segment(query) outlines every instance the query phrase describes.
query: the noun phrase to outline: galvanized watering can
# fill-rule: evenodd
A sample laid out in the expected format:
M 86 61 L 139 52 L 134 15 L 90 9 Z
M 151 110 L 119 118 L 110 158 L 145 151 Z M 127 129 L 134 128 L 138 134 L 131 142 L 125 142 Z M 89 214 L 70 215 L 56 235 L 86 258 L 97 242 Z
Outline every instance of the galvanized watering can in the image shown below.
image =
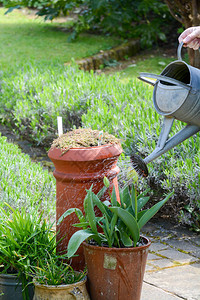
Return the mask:
M 131 159 L 135 168 L 136 168 L 139 173 L 145 177 L 148 176 L 148 170 L 145 164 L 147 164 L 193 135 L 200 131 L 200 70 L 189 65 L 182 60 L 181 55 L 181 50 L 184 43 L 180 43 L 177 52 L 178 60 L 171 63 L 164 69 L 160 75 L 158 75 L 147 73 L 140 73 L 139 79 L 148 83 L 154 86 L 153 95 L 153 101 L 156 111 L 164 117 L 163 123 L 159 139 L 155 150 L 147 157 L 143 160 L 137 156 L 132 155 Z M 188 124 L 185 127 L 168 140 L 169 133 L 173 124 L 175 118 Z M 158 80 L 152 82 L 151 78 Z

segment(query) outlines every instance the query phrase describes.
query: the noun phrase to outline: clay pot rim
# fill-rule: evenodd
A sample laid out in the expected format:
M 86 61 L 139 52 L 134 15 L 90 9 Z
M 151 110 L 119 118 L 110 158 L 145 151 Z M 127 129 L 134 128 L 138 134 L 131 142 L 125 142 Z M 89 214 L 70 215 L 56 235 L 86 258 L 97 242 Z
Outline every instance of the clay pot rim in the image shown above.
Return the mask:
M 88 150 L 97 148 L 98 149 L 107 147 L 111 147 L 116 146 L 121 148 L 121 144 L 119 143 L 108 143 L 110 144 L 106 144 L 98 146 L 82 147 L 78 147 L 70 148 L 66 153 L 72 150 L 74 151 L 83 150 Z M 50 150 L 49 151 L 53 149 L 60 150 L 61 152 L 61 148 L 53 147 L 51 146 Z
M 97 245 L 91 245 L 84 241 L 83 244 L 83 246 L 92 250 L 100 251 L 109 252 L 132 252 L 137 251 L 144 250 L 150 246 L 151 244 L 151 243 L 150 239 L 146 237 L 141 235 L 140 237 L 146 240 L 147 242 L 146 244 L 138 247 L 127 247 L 121 248 L 111 247 L 113 248 L 99 246 Z
M 85 284 L 87 280 L 87 276 L 84 276 L 80 281 L 73 283 L 69 284 L 53 285 L 47 285 L 38 283 L 36 279 L 34 277 L 33 279 L 33 283 L 35 287 L 38 287 L 42 289 L 64 289 L 71 288 L 73 285 L 74 287 L 79 286 Z
M 109 158 L 119 156 L 123 151 L 121 144 L 106 144 L 104 145 L 98 146 L 86 147 L 70 148 L 67 152 L 63 154 L 62 150 L 60 149 L 61 148 L 51 147 L 48 153 L 49 158 L 68 161 L 85 161 L 97 160 L 101 160 L 105 158 Z
M 12 283 L 12 285 L 20 286 L 23 284 L 18 280 L 18 278 L 19 280 L 18 275 L 17 273 L 14 274 L 0 273 L 0 278 L 2 278 L 4 280 L 10 280 L 14 281 Z

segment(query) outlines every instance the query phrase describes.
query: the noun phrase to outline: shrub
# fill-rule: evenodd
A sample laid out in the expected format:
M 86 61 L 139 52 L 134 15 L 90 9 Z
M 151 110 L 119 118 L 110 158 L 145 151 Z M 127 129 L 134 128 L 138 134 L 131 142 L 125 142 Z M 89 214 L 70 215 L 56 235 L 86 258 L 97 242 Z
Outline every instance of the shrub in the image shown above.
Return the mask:
M 18 130 L 22 135 L 38 144 L 49 145 L 55 136 L 57 128 L 57 116 L 63 115 L 63 122 L 65 126 L 65 130 L 72 128 L 73 125 L 78 126 L 81 124 L 81 116 L 88 106 L 88 102 L 92 94 L 89 86 L 87 88 L 87 76 L 82 72 L 77 72 L 77 66 L 65 68 L 60 66 L 56 68 L 50 67 L 46 69 L 34 67 L 26 67 L 17 73 L 7 77 L 2 80 L 1 85 L 1 92 L 0 117 L 2 121 Z M 90 75 L 90 81 L 92 79 Z
M 139 37 L 144 46 L 150 46 L 159 40 L 166 40 L 165 34 L 170 32 L 169 26 L 165 26 L 166 23 L 171 24 L 173 20 L 167 6 L 164 2 L 157 0 L 137 0 L 133 1 L 127 0 L 104 0 L 100 1 L 88 0 L 72 0 L 68 1 L 64 0 L 55 1 L 49 0 L 2 0 L 5 7 L 9 8 L 8 13 L 14 9 L 12 8 L 27 7 L 33 7 L 40 10 L 36 13 L 40 16 L 44 16 L 46 20 L 51 20 L 61 15 L 67 15 L 71 11 L 75 11 L 78 16 L 78 20 L 74 24 L 71 39 L 75 39 L 81 31 L 84 31 L 89 29 L 94 32 L 99 32 L 105 34 L 113 34 L 126 39 L 128 38 Z
M 31 162 L 29 156 L 22 153 L 20 149 L 16 145 L 7 142 L 6 137 L 0 136 L 0 179 L 0 200 L 1 206 L 3 206 L 4 201 L 5 202 L 12 206 L 13 209 L 23 207 L 25 207 L 30 213 L 36 209 L 36 207 L 40 207 L 41 210 L 44 210 L 46 216 L 50 214 L 50 215 L 55 213 L 55 181 L 52 175 L 47 170 L 43 170 L 42 165 Z

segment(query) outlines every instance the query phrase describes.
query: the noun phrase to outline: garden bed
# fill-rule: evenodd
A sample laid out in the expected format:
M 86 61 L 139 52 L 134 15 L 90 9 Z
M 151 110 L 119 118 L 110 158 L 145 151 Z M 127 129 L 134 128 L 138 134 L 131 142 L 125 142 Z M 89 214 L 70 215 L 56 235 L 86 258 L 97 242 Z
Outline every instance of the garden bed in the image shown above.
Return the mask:
M 41 211 L 44 210 L 46 216 L 50 215 L 54 217 L 55 211 L 55 180 L 52 174 L 45 170 L 43 168 L 39 163 L 35 163 L 31 161 L 30 157 L 22 152 L 17 145 L 11 144 L 13 143 L 8 143 L 6 137 L 0 135 L 0 142 L 1 146 L 0 157 L 0 176 L 1 180 L 0 185 L 0 194 L 1 202 L 0 206 L 3 207 L 5 202 L 12 206 L 14 210 L 14 208 L 19 208 L 23 207 L 30 211 L 36 209 L 36 206 L 40 207 Z
M 79 70 L 77 65 L 42 68 L 36 65 L 25 67 L 14 74 L 4 73 L 1 88 L 2 89 L 0 111 L 2 122 L 13 129 L 33 144 L 48 148 L 53 140 L 57 135 L 57 115 L 63 116 L 64 133 L 71 128 L 81 126 L 106 131 L 121 139 L 125 154 L 129 155 L 134 151 L 138 152 L 143 158 L 152 152 L 156 145 L 160 132 L 161 119 L 154 109 L 152 101 L 152 88 L 136 79 L 123 83 L 118 73 L 110 77 L 102 73 L 100 75 Z M 154 192 L 153 199 L 159 199 L 163 192 L 175 189 L 175 195 L 163 209 L 162 213 L 166 216 L 177 220 L 181 218 L 183 222 L 198 227 L 199 193 L 199 156 L 200 140 L 198 135 L 192 137 L 156 160 L 149 165 L 150 175 L 147 181 L 141 181 L 143 187 L 150 186 Z M 130 164 L 129 156 L 123 156 L 121 160 L 121 168 L 126 176 L 126 171 Z M 170 135 L 172 135 L 181 129 L 183 125 L 177 121 Z M 121 181 L 123 184 L 123 175 Z

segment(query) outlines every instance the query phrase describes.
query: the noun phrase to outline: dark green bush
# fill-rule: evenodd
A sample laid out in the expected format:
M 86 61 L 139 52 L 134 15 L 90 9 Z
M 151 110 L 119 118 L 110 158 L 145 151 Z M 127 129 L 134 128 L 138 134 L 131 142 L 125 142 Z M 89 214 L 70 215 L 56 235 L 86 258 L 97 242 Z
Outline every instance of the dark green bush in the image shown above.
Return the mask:
M 99 1 L 93 0 L 73 0 L 69 1 L 65 0 L 60 0 L 56 1 L 50 0 L 3 0 L 4 6 L 8 8 L 8 12 L 12 11 L 13 8 L 26 7 L 33 7 L 38 9 L 37 15 L 44 16 L 45 20 L 51 20 L 61 15 L 68 15 L 72 10 L 72 12 L 76 11 L 77 19 L 72 29 L 71 40 L 75 39 L 81 31 L 90 30 L 96 33 L 100 33 L 116 35 L 126 39 L 137 37 L 141 39 L 141 43 L 146 47 L 151 45 L 159 40 L 166 40 L 166 35 L 170 30 L 169 26 L 165 25 L 172 23 L 173 19 L 170 14 L 167 6 L 164 1 L 154 0 L 137 0 L 133 1 L 127 0 L 103 0 Z
M 86 3 L 86 8 L 81 9 L 78 22 L 75 27 L 75 31 L 79 32 L 82 25 L 82 29 L 86 26 L 95 31 L 97 30 L 104 33 L 116 35 L 126 39 L 136 37 L 140 38 L 143 46 L 151 46 L 155 42 L 159 40 L 165 40 L 166 38 L 165 34 L 167 33 L 165 22 L 172 19 L 166 5 L 162 2 L 158 0 L 137 0 L 133 1 L 127 0 L 115 0 L 105 1 L 107 0 L 99 1 L 89 0 L 84 2 L 84 6 Z

